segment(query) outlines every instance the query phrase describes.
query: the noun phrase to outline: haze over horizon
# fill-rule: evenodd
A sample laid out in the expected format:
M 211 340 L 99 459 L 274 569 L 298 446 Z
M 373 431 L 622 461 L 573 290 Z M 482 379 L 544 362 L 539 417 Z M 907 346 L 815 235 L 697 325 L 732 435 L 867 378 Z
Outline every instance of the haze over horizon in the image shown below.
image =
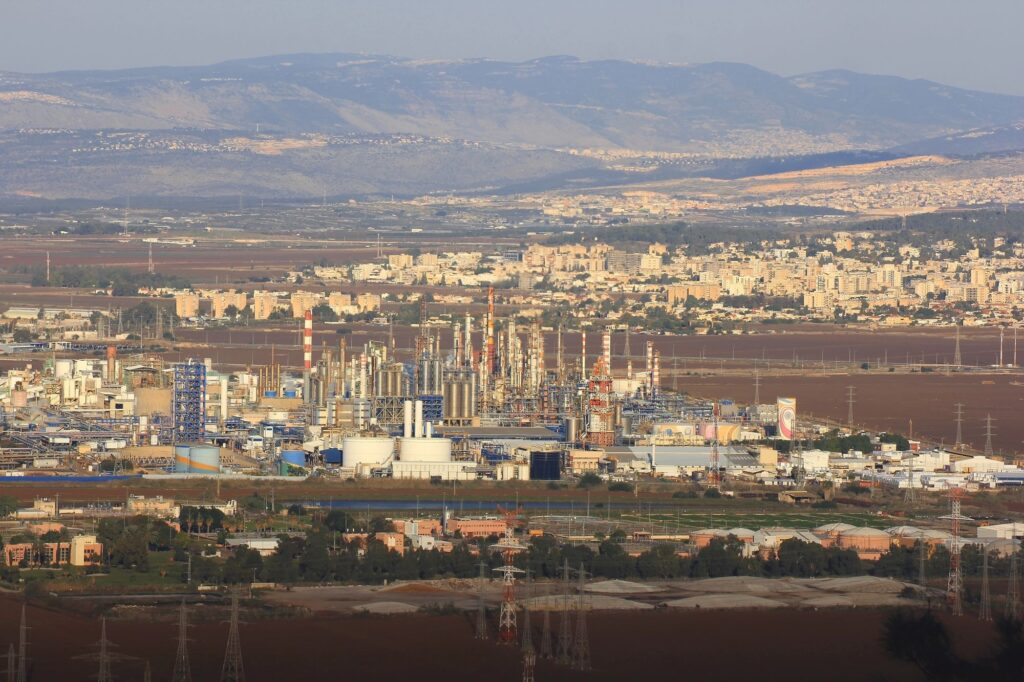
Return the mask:
M 783 75 L 835 69 L 927 79 L 962 88 L 1024 95 L 1017 67 L 1024 56 L 1024 45 L 1015 33 L 1024 20 L 1024 3 L 996 0 L 974 8 L 949 0 L 906 0 L 900 3 L 793 0 L 731 0 L 682 4 L 665 0 L 640 0 L 628 6 L 611 0 L 562 0 L 556 3 L 526 0 L 507 6 L 461 0 L 437 0 L 427 3 L 404 0 L 353 1 L 299 0 L 285 4 L 268 0 L 223 0 L 212 6 L 198 0 L 163 4 L 127 3 L 122 0 L 96 0 L 87 5 L 73 0 L 51 0 L 39 3 L 8 4 L 0 10 L 0 70 L 35 73 L 74 69 L 108 69 L 163 65 L 195 65 L 240 58 L 304 52 L 342 52 L 445 59 L 487 58 L 519 61 L 567 53 L 583 59 L 614 59 L 682 63 L 729 61 L 746 63 Z

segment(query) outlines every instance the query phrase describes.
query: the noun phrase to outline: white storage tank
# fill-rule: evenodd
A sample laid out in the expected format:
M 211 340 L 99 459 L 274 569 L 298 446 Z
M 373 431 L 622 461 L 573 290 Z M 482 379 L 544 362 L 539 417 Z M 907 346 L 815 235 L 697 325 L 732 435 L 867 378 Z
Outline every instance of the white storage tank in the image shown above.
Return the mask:
M 362 465 L 369 466 L 381 466 L 394 456 L 394 439 L 390 437 L 352 437 L 344 438 L 342 444 L 342 466 L 348 468 L 357 468 Z
M 72 376 L 74 371 L 74 361 L 67 359 L 58 359 L 55 363 L 55 367 L 54 374 L 56 379 L 63 379 Z
M 400 444 L 400 460 L 404 462 L 450 462 L 452 458 L 452 440 L 445 438 L 402 438 Z

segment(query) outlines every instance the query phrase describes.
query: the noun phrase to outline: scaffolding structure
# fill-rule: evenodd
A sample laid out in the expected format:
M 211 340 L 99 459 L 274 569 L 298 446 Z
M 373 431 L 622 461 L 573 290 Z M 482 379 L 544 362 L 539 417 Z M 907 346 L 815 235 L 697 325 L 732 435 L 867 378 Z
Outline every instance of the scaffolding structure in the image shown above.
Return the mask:
M 201 443 L 205 437 L 206 400 L 206 366 L 202 363 L 190 360 L 187 362 L 174 365 L 174 379 L 172 401 L 172 414 L 175 443 Z

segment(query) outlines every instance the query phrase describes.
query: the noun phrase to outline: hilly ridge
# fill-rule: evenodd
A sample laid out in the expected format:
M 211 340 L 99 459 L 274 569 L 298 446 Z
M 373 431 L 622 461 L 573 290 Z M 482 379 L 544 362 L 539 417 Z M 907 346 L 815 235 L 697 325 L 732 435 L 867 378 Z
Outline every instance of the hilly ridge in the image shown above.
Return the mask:
M 790 152 L 819 152 L 847 148 L 882 148 L 974 128 L 1012 124 L 1024 119 L 1024 98 L 975 92 L 924 81 L 835 71 L 784 78 L 743 64 L 717 63 L 679 66 L 617 61 L 584 61 L 569 57 L 551 57 L 518 63 L 485 60 L 429 61 L 342 54 L 290 55 L 231 61 L 208 66 L 69 72 L 35 75 L 0 73 L 0 128 L 140 129 L 203 128 L 276 132 L 302 132 L 382 134 L 403 133 L 500 143 L 554 147 L 589 147 L 733 154 L 746 145 L 748 156 L 781 132 Z
M 730 178 L 918 154 L 987 154 L 1024 149 L 1024 98 L 958 89 L 927 81 L 832 71 L 784 77 L 739 63 L 675 65 L 549 57 L 524 62 L 419 60 L 348 54 L 300 54 L 236 60 L 213 65 L 36 74 L 0 73 L 0 198 L 103 199 L 122 196 L 213 197 L 248 195 L 283 198 L 396 194 L 518 192 L 696 177 Z

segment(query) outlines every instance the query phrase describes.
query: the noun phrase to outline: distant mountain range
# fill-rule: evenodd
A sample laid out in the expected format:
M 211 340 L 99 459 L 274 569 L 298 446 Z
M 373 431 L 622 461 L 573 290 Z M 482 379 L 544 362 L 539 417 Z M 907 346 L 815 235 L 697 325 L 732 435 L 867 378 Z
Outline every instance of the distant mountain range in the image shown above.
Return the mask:
M 73 178 L 45 166 L 44 158 L 52 159 L 60 136 L 70 136 L 78 146 L 88 131 L 140 131 L 187 138 L 181 145 L 165 143 L 161 153 L 116 157 L 115 152 L 139 152 L 141 145 L 92 151 L 79 157 L 90 166 L 119 157 L 146 168 L 155 163 L 179 164 L 185 152 L 202 153 L 190 140 L 216 132 L 220 139 L 259 133 L 279 138 L 314 134 L 358 138 L 382 135 L 411 135 L 429 139 L 432 154 L 450 141 L 483 145 L 459 150 L 473 159 L 471 178 L 431 178 L 430 156 L 413 159 L 405 149 L 395 179 L 359 183 L 356 193 L 380 191 L 411 191 L 478 189 L 594 168 L 595 163 L 567 150 L 589 149 L 695 153 L 721 157 L 782 157 L 860 150 L 936 153 L 943 146 L 962 154 L 1024 148 L 1024 97 L 972 92 L 927 81 L 835 71 L 783 77 L 739 63 L 672 65 L 551 57 L 518 63 L 484 60 L 430 61 L 347 54 L 302 55 L 236 60 L 208 66 L 143 68 L 113 71 L 74 71 L 34 75 L 0 72 L 0 129 L 29 178 L 61 184 L 60 195 L 93 196 L 95 187 L 75 195 Z M 317 195 L 336 175 L 281 182 L 279 192 Z M 0 169 L 0 193 L 47 193 L 38 181 L 22 187 Z M 219 148 L 203 161 L 213 165 L 224 164 L 242 151 Z M 148 190 L 129 186 L 138 179 L 109 177 L 108 192 Z M 196 191 L 189 183 L 172 182 L 166 187 L 150 186 L 151 193 Z M 486 167 L 504 151 L 522 169 Z M 239 189 L 224 167 L 218 192 Z M 317 157 L 322 165 L 333 152 L 330 144 Z M 283 146 L 274 155 L 303 154 Z M 971 130 L 1012 131 L 971 136 Z M 383 177 L 391 174 L 383 160 L 377 159 Z

